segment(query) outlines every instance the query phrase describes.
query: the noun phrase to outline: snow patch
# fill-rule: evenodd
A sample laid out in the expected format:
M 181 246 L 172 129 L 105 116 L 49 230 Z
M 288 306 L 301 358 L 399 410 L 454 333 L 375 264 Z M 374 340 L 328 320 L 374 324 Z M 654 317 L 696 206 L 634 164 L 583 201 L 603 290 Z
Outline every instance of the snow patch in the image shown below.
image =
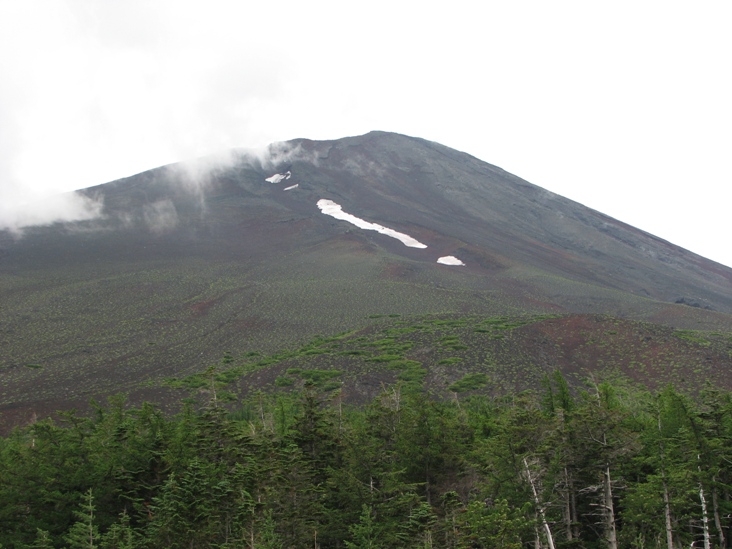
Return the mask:
M 299 184 L 296 184 L 289 186 L 283 189 L 283 191 L 288 191 L 296 188 L 299 187 Z
M 284 174 L 274 174 L 274 175 L 270 177 L 264 180 L 270 183 L 276 184 L 288 179 L 291 177 L 291 173 L 292 172 L 288 171 Z
M 465 263 L 453 256 L 444 256 L 437 259 L 437 263 L 454 266 L 465 266 Z
M 416 248 L 427 248 L 427 246 L 408 235 L 380 225 L 366 221 L 343 211 L 340 205 L 330 200 L 322 199 L 317 202 L 318 207 L 323 214 L 331 216 L 337 219 L 346 221 L 362 229 L 368 230 L 372 230 L 399 240 L 406 246 Z

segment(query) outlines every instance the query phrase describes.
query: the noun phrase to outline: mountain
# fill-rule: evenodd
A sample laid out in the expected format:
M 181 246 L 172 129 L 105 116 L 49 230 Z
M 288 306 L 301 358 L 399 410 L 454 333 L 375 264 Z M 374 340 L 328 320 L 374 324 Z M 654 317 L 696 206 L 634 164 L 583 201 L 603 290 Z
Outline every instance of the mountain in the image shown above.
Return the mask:
M 0 232 L 0 382 L 0 414 L 10 423 L 60 407 L 81 406 L 89 399 L 124 390 L 137 398 L 164 398 L 160 380 L 197 373 L 226 356 L 237 357 L 294 348 L 317 336 L 367 328 L 381 318 L 416 318 L 423 315 L 542 318 L 614 318 L 660 326 L 672 332 L 702 330 L 722 340 L 711 361 L 726 372 L 732 364 L 727 349 L 732 331 L 732 270 L 532 184 L 469 155 L 429 141 L 391 133 L 373 133 L 331 141 L 295 140 L 270 146 L 265 155 L 236 150 L 220 157 L 162 167 L 79 192 L 104 204 L 102 216 L 93 220 L 27 229 L 22 236 Z M 556 332 L 550 340 L 560 347 L 567 338 Z M 565 336 L 575 329 L 566 321 Z

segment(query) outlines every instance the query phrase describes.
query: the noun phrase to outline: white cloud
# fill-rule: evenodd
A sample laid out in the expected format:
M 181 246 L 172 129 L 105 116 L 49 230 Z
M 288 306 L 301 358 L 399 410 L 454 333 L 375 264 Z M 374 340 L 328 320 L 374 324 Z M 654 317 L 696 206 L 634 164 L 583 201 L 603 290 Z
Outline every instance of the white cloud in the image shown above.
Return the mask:
M 28 203 L 19 204 L 11 202 L 0 205 L 0 230 L 7 230 L 20 235 L 23 229 L 31 226 L 48 225 L 55 223 L 64 223 L 94 219 L 102 216 L 103 206 L 103 201 L 80 193 L 71 192 Z
M 204 156 L 229 148 L 262 149 L 266 144 L 294 138 L 331 139 L 379 129 L 423 137 L 465 151 L 553 191 L 586 204 L 657 235 L 732 265 L 726 207 L 732 200 L 732 170 L 726 158 L 732 147 L 732 81 L 725 70 L 732 41 L 728 28 L 732 3 L 715 0 L 696 6 L 656 1 L 600 4 L 568 0 L 550 3 L 524 0 L 482 4 L 463 2 L 434 7 L 411 0 L 396 3 L 377 0 L 366 5 L 330 1 L 258 3 L 213 0 L 205 4 L 158 1 L 97 2 L 92 0 L 0 2 L 0 202 L 5 210 L 39 195 L 86 187 L 176 161 Z
M 165 199 L 150 204 L 146 204 L 143 209 L 143 215 L 145 223 L 152 232 L 160 234 L 170 231 L 177 226 L 179 221 L 177 211 L 174 205 L 170 199 Z

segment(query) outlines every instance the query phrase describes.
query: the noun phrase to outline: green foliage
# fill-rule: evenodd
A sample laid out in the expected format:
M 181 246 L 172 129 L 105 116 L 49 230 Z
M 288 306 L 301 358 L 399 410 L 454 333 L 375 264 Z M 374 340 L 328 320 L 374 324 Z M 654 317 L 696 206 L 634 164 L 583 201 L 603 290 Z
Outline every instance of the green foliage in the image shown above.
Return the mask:
M 298 375 L 303 379 L 311 382 L 317 385 L 321 384 L 326 381 L 331 380 L 332 378 L 341 376 L 342 372 L 335 370 L 325 370 L 314 369 L 310 370 L 302 370 Z
M 98 407 L 89 419 L 67 413 L 60 424 L 45 420 L 0 439 L 0 473 L 0 504 L 0 543 L 7 547 L 196 548 L 268 547 L 301 549 L 346 547 L 517 548 L 534 544 L 537 526 L 545 539 L 542 512 L 557 547 L 606 547 L 609 523 L 613 523 L 621 547 L 665 545 L 665 512 L 672 516 L 674 546 L 698 545 L 702 521 L 699 491 L 704 491 L 713 545 L 721 545 L 715 512 L 723 529 L 732 510 L 732 475 L 727 464 L 732 460 L 732 396 L 711 386 L 696 401 L 669 386 L 654 394 L 622 381 L 589 382 L 584 392 L 572 387 L 559 372 L 546 376 L 542 391 L 442 399 L 419 386 L 427 370 L 415 360 L 390 373 L 410 380 L 389 385 L 375 398 L 358 407 L 343 403 L 343 391 L 327 394 L 328 382 L 340 383 L 334 370 L 298 368 L 282 377 L 307 382 L 302 390 L 255 393 L 230 413 L 210 402 L 186 407 L 178 416 L 166 416 L 150 404 L 134 409 L 118 398 Z M 471 390 L 493 378 L 482 372 L 471 372 L 453 385 L 457 392 Z M 605 480 L 610 479 L 615 518 L 606 517 Z M 330 372 L 317 386 L 314 371 Z
M 679 330 L 673 333 L 677 338 L 706 347 L 708 347 L 711 343 L 707 337 L 702 333 L 697 331 L 687 330 Z
M 28 545 L 28 549 L 53 549 L 54 545 L 48 531 L 37 529 L 36 537 L 32 544 Z
M 472 373 L 466 375 L 458 381 L 450 385 L 449 389 L 455 393 L 459 393 L 478 389 L 486 385 L 489 380 L 487 375 L 483 373 Z
M 362 512 L 359 518 L 359 522 L 349 527 L 349 530 L 352 537 L 352 541 L 345 540 L 345 544 L 348 549 L 378 549 L 384 546 L 379 543 L 379 530 L 378 523 L 374 517 L 372 507 L 364 504 L 362 508 Z
M 109 529 L 102 537 L 100 547 L 103 549 L 136 549 L 139 545 L 139 534 L 135 531 L 131 525 L 131 519 L 125 510 L 120 516 L 119 521 L 112 524 Z
M 468 504 L 464 514 L 460 516 L 459 526 L 461 533 L 458 548 L 505 549 L 521 549 L 523 545 L 522 539 L 526 539 L 531 529 L 533 521 L 527 517 L 524 509 L 511 508 L 505 499 L 494 502 L 490 501 L 474 501 Z
M 74 511 L 77 521 L 73 524 L 64 538 L 68 545 L 69 549 L 94 549 L 99 547 L 98 542 L 100 538 L 98 528 L 95 522 L 95 510 L 93 493 L 91 487 L 84 495 L 80 510 Z
M 282 376 L 278 376 L 275 380 L 275 386 L 280 387 L 288 387 L 293 385 L 294 384 L 294 380 L 290 377 Z
M 411 367 L 401 370 L 398 375 L 396 379 L 407 382 L 417 382 L 421 383 L 426 378 L 427 372 L 424 368 L 420 367 Z

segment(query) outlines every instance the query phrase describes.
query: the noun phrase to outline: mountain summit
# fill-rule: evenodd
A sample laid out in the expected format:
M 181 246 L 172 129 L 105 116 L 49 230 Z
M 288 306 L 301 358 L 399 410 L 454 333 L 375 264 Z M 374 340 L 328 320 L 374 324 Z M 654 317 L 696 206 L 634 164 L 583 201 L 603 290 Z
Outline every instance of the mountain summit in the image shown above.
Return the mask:
M 236 150 L 224 156 L 163 167 L 79 192 L 104 204 L 102 216 L 93 220 L 28 229 L 22 238 L 0 232 L 0 279 L 3 305 L 0 320 L 0 378 L 12 391 L 4 396 L 0 406 L 26 408 L 62 394 L 67 401 L 122 390 L 145 394 L 143 382 L 200 370 L 223 353 L 270 352 L 314 336 L 364 327 L 371 316 L 437 313 L 516 315 L 531 314 L 602 314 L 690 329 L 732 330 L 732 270 L 532 184 L 469 155 L 426 140 L 390 133 L 375 132 L 332 141 L 298 139 L 270 146 L 265 155 Z
M 681 303 L 732 313 L 732 270 L 532 184 L 466 154 L 429 141 L 391 133 L 373 132 L 366 135 L 333 141 L 296 140 L 271 146 L 266 156 L 258 158 L 234 153 L 225 166 L 216 166 L 215 159 L 192 177 L 187 165 L 156 170 L 87 191 L 104 198 L 110 219 L 142 221 L 153 238 L 167 233 L 167 240 L 203 242 L 227 239 L 233 235 L 223 227 L 239 229 L 245 241 L 238 244 L 245 254 L 263 247 L 269 263 L 275 260 L 267 251 L 267 247 L 300 246 L 304 228 L 319 243 L 336 241 L 348 234 L 360 244 L 394 255 L 395 262 L 410 260 L 410 268 L 419 270 L 446 254 L 463 253 L 471 273 L 496 275 L 514 269 L 517 280 L 529 277 L 539 289 L 535 271 L 573 281 L 626 292 L 664 302 Z M 368 222 L 424 241 L 425 253 L 413 254 L 387 239 L 355 230 Z M 361 222 L 333 223 L 323 204 L 329 204 Z M 562 295 L 554 295 L 548 302 L 562 301 Z

